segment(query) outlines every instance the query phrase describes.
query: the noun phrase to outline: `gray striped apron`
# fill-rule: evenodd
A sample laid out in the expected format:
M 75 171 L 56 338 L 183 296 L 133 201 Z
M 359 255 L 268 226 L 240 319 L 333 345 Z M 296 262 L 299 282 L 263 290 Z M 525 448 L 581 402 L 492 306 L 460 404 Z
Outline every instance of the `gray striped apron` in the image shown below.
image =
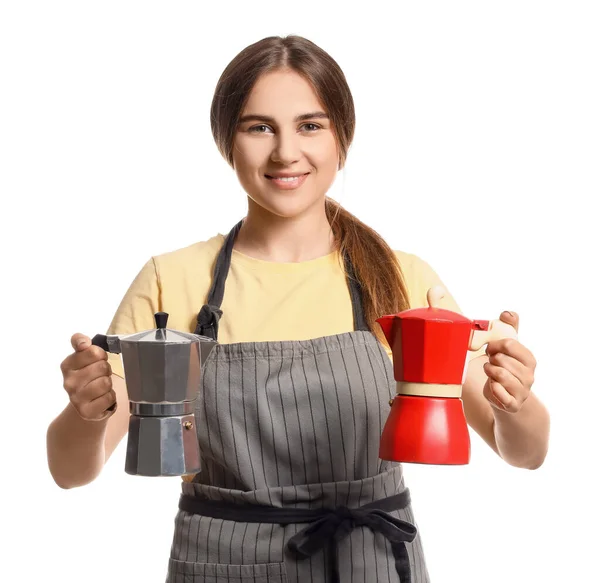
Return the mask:
M 429 576 L 400 464 L 378 459 L 379 441 L 395 389 L 391 362 L 382 345 L 367 327 L 362 309 L 361 292 L 350 263 L 346 262 L 355 331 L 302 341 L 250 342 L 216 345 L 206 362 L 195 413 L 203 468 L 190 483 L 184 481 L 168 567 L 167 583 L 371 583 L 429 583 Z M 217 338 L 219 317 L 234 241 L 241 226 L 241 221 L 228 234 L 217 258 L 207 302 L 198 315 L 196 333 Z

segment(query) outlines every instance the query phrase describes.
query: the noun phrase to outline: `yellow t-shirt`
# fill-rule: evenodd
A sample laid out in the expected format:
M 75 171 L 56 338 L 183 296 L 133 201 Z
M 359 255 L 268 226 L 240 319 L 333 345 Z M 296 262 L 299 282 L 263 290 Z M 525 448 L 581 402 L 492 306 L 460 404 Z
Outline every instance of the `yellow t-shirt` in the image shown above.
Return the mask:
M 219 323 L 219 343 L 303 340 L 353 331 L 353 315 L 348 286 L 336 252 L 313 260 L 297 263 L 276 263 L 253 258 L 234 250 L 222 305 L 223 315 Z M 107 333 L 122 335 L 154 329 L 154 312 L 163 311 L 169 313 L 167 328 L 194 333 L 197 315 L 206 300 L 211 283 L 213 266 L 225 237 L 221 233 L 207 240 L 151 258 L 135 277 L 119 306 Z M 443 283 L 428 263 L 413 254 L 396 251 L 408 290 L 410 308 L 427 307 L 427 289 Z M 123 377 L 123 366 L 119 355 L 108 354 L 113 373 Z M 461 313 L 453 297 L 449 294 L 439 302 L 441 307 Z M 483 348 L 468 355 L 471 359 L 485 352 Z M 391 358 L 391 353 L 386 344 L 386 349 Z

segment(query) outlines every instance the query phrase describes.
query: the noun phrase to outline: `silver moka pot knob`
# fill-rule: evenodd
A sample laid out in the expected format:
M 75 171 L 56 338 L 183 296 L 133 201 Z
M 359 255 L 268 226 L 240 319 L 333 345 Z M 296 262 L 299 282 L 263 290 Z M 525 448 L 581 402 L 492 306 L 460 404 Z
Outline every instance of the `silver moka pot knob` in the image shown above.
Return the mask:
M 201 386 L 203 366 L 216 343 L 213 339 L 166 328 L 168 313 L 158 311 L 155 315 L 156 329 L 124 336 L 96 335 L 91 342 L 112 353 L 121 354 L 130 405 L 130 417 L 125 469 L 128 474 L 147 476 L 178 476 L 200 472 L 201 467 L 194 412 L 194 404 Z

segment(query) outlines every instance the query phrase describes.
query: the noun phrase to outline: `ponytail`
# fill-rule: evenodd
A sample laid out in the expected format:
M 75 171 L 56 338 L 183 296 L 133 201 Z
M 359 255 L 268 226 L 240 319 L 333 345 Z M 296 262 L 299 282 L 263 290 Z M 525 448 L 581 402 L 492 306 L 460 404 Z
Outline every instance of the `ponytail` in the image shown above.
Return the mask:
M 380 327 L 375 320 L 384 315 L 397 313 L 409 308 L 408 294 L 400 265 L 394 252 L 377 232 L 362 222 L 331 198 L 326 196 L 325 205 L 326 214 L 333 232 L 336 248 L 342 256 L 346 255 L 354 268 L 356 278 L 362 289 L 364 314 L 366 322 L 370 329 L 382 342 L 387 343 Z

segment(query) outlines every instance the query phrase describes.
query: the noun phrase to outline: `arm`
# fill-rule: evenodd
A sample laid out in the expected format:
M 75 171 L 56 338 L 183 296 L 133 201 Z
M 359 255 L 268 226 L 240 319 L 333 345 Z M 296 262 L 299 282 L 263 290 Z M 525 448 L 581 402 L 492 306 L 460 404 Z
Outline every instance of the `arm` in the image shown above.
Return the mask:
M 129 402 L 121 356 L 101 352 L 110 365 L 110 370 L 105 372 L 105 376 L 110 376 L 117 403 L 117 410 L 107 419 L 99 421 L 88 421 L 82 418 L 70 403 L 65 409 L 50 425 L 47 432 L 47 452 L 49 469 L 56 483 L 63 488 L 70 488 L 84 485 L 94 480 L 100 473 L 104 465 L 128 430 L 129 420 Z M 142 268 L 134 279 L 122 300 L 106 334 L 124 335 L 154 328 L 154 313 L 160 310 L 160 291 L 158 283 L 158 274 L 155 259 L 151 258 Z M 83 351 L 91 354 L 100 349 L 91 345 Z M 69 367 L 61 366 L 64 374 Z M 74 368 L 82 368 L 80 364 Z
M 117 410 L 109 418 L 99 421 L 84 420 L 70 403 L 50 425 L 47 432 L 47 456 L 49 469 L 56 484 L 65 489 L 82 486 L 91 482 L 99 475 L 104 465 L 128 430 L 129 414 L 129 405 L 125 381 L 120 377 L 114 374 L 110 376 L 117 399 Z
M 538 469 L 542 464 L 548 451 L 550 421 L 548 412 L 536 395 L 531 392 L 535 362 L 530 352 L 518 342 L 495 341 L 493 348 L 487 347 L 491 356 L 484 355 L 474 359 L 469 364 L 466 380 L 463 386 L 463 403 L 468 423 L 499 456 L 512 466 L 530 469 Z

